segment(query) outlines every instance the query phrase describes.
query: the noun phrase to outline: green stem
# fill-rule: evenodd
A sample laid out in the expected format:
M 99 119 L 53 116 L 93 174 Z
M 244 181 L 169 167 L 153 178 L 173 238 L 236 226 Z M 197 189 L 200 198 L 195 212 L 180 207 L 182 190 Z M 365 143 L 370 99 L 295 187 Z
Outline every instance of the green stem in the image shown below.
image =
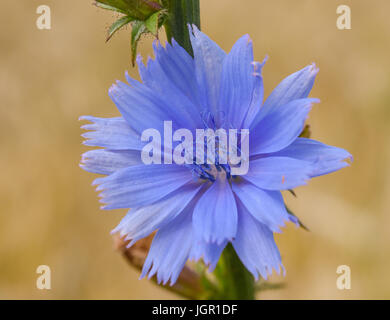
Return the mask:
M 255 299 L 255 284 L 253 276 L 250 273 L 245 267 L 240 260 L 231 244 L 229 244 L 224 250 L 214 273 L 218 283 L 218 291 L 216 295 L 213 299 L 240 300 L 251 300 Z
M 214 273 L 217 282 L 216 287 L 204 295 L 212 299 L 222 299 L 237 300 L 235 299 L 252 300 L 255 298 L 255 285 L 253 277 L 247 270 L 238 257 L 232 245 L 230 243 L 225 249 L 222 255 Z M 193 56 L 193 52 L 188 31 L 188 24 L 195 24 L 200 30 L 200 7 L 199 0 L 163 0 L 164 7 L 168 9 L 168 17 L 164 25 L 169 43 L 173 38 Z
M 164 7 L 168 9 L 168 17 L 164 25 L 169 43 L 173 38 L 184 48 L 193 56 L 193 52 L 190 40 L 188 28 L 188 24 L 194 24 L 200 29 L 200 5 L 199 0 L 163 0 Z

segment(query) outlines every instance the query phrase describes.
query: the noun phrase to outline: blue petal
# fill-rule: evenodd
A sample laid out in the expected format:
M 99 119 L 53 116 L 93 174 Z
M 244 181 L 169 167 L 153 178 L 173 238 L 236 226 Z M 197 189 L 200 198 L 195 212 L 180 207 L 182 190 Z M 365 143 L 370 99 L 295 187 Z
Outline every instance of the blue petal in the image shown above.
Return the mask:
M 87 152 L 82 155 L 82 160 L 80 166 L 85 170 L 89 172 L 100 174 L 107 175 L 111 174 L 120 169 L 131 166 L 136 165 L 142 164 L 141 155 L 140 151 L 132 150 L 114 150 L 110 151 L 105 149 L 99 149 L 97 150 L 91 150 Z
M 231 51 L 227 56 L 223 63 L 223 67 L 221 81 L 221 89 L 218 116 L 222 118 L 222 125 L 226 127 L 239 129 L 247 115 L 254 95 L 255 85 L 260 86 L 261 90 L 261 96 L 255 97 L 259 109 L 262 102 L 262 90 L 261 71 L 262 65 L 258 63 L 254 63 L 252 41 L 248 35 L 245 35 L 236 42 Z M 255 105 L 251 108 L 255 109 Z
M 101 202 L 108 204 L 102 208 L 107 209 L 133 208 L 151 204 L 163 198 L 172 192 L 178 189 L 192 180 L 192 175 L 190 170 L 185 166 L 171 165 L 142 165 L 121 169 L 109 176 L 103 178 L 99 178 L 94 181 L 94 184 L 98 184 L 97 190 L 102 191 L 100 195 L 102 198 Z
M 133 80 L 131 87 L 123 82 L 117 81 L 117 84 L 112 86 L 109 91 L 110 96 L 125 119 L 129 124 L 131 128 L 141 135 L 144 130 L 152 128 L 158 130 L 161 134 L 163 131 L 164 121 L 172 121 L 174 129 L 183 128 L 188 128 L 188 124 L 194 124 L 193 119 L 189 113 L 184 108 L 182 104 L 179 108 L 175 108 L 182 103 L 173 99 L 169 101 L 163 100 L 163 97 L 157 92 L 144 85 Z M 132 80 L 128 76 L 128 81 Z
M 264 65 L 268 58 L 266 57 L 262 63 L 256 62 L 253 63 L 254 69 L 253 77 L 255 78 L 254 83 L 254 87 L 249 108 L 243 123 L 242 128 L 249 129 L 251 124 L 259 112 L 263 103 L 264 93 L 263 78 L 261 74 L 261 71 Z
M 82 116 L 79 120 L 86 120 L 94 123 L 84 125 L 80 128 L 87 130 L 93 130 L 85 133 L 81 136 L 89 140 L 84 141 L 83 143 L 88 146 L 93 146 L 104 147 L 111 150 L 142 150 L 144 143 L 142 143 L 140 137 L 129 125 L 123 118 L 98 118 L 90 116 Z
M 349 164 L 343 160 L 349 159 L 352 160 L 352 155 L 343 149 L 327 145 L 311 139 L 299 138 L 288 147 L 276 153 L 274 153 L 270 156 L 287 157 L 307 161 L 313 163 L 314 170 L 311 176 L 314 177 L 330 173 L 336 171 L 349 165 Z
M 245 176 L 241 176 L 246 180 L 249 181 L 261 189 L 272 190 L 285 190 L 292 189 L 301 185 L 305 185 L 307 180 L 309 180 L 313 172 L 313 168 L 310 162 L 284 157 L 266 157 L 251 161 L 250 162 L 249 172 Z
M 129 246 L 133 245 L 137 241 L 148 236 L 154 231 L 163 227 L 179 215 L 184 210 L 200 189 L 201 185 L 198 183 L 193 182 L 181 187 L 179 192 L 171 194 L 154 204 L 147 206 L 130 210 L 128 214 L 124 217 L 120 223 L 112 232 L 113 234 L 119 232 L 121 237 L 126 236 L 126 240 L 132 240 Z
M 218 110 L 217 111 L 220 88 L 221 77 L 223 61 L 227 54 L 213 41 L 206 35 L 200 31 L 195 25 L 190 28 L 190 37 L 194 53 L 196 76 L 202 99 L 201 103 L 205 108 L 204 112 L 210 112 L 215 117 L 217 116 Z
M 142 57 L 138 56 L 137 60 L 139 68 L 139 72 L 143 83 L 152 89 L 164 94 L 165 92 L 165 86 L 170 86 L 172 91 L 176 90 L 180 93 L 184 95 L 198 107 L 200 103 L 199 92 L 199 88 L 196 80 L 195 71 L 195 63 L 193 58 L 173 39 L 171 44 L 167 43 L 165 49 L 159 42 L 154 42 L 155 61 L 149 58 L 147 64 L 147 68 L 142 62 Z
M 183 212 L 167 225 L 160 229 L 156 234 L 154 238 L 142 271 L 141 278 L 145 277 L 148 273 L 150 278 L 157 274 L 157 282 L 165 285 L 170 279 L 170 284 L 173 285 L 179 276 L 189 256 L 192 244 L 192 225 L 191 220 L 192 206 L 188 206 L 184 212 Z
M 267 227 L 256 220 L 239 201 L 238 206 L 239 213 L 237 235 L 235 239 L 232 243 L 240 259 L 247 269 L 252 273 L 256 280 L 258 280 L 259 274 L 265 279 L 267 279 L 268 275 L 272 275 L 273 268 L 280 275 L 280 268 L 284 269 L 281 263 L 281 259 L 279 251 L 274 240 L 273 234 Z
M 210 273 L 215 269 L 222 252 L 227 245 L 227 241 L 226 241 L 219 245 L 214 243 L 208 243 L 203 240 L 195 239 L 190 253 L 189 260 L 199 261 L 202 257 L 204 262 L 209 268 L 208 269 Z
M 156 60 L 149 59 L 146 67 L 144 66 L 141 56 L 138 56 L 137 60 L 141 77 L 144 84 L 154 92 L 158 94 L 159 98 L 169 105 L 175 110 L 186 114 L 190 116 L 191 122 L 187 124 L 187 128 L 199 127 L 202 125 L 200 100 L 198 97 L 199 91 L 195 76 L 194 60 L 187 54 L 183 48 L 174 43 L 174 45 L 167 44 L 165 49 L 160 43 L 155 42 L 154 45 Z
M 195 233 L 198 237 L 209 243 L 214 242 L 221 245 L 225 240 L 230 240 L 235 237 L 237 225 L 237 210 L 233 193 L 229 184 L 228 179 L 217 179 L 203 195 L 196 204 L 193 217 L 193 222 Z
M 273 111 L 294 100 L 307 98 L 314 84 L 315 78 L 318 72 L 318 68 L 317 68 L 314 63 L 293 74 L 284 79 L 273 91 L 264 103 L 264 104 L 253 123 L 252 122 L 252 127 L 256 126 L 268 113 Z
M 285 221 L 290 221 L 290 217 L 285 207 L 283 197 L 279 191 L 269 191 L 263 190 L 248 182 L 243 181 L 232 184 L 233 191 L 238 197 L 251 215 L 274 232 L 280 232 L 280 227 L 285 226 Z
M 250 132 L 250 151 L 251 155 L 270 153 L 278 151 L 287 147 L 296 139 L 303 130 L 304 124 L 313 103 L 320 102 L 316 99 L 308 99 L 295 100 L 271 112 L 254 128 Z

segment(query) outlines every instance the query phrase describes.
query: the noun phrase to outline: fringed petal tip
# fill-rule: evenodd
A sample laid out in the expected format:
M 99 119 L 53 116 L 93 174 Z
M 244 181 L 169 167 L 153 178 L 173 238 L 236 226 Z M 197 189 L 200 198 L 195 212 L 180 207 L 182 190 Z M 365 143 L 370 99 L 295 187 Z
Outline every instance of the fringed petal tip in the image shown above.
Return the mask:
M 312 76 L 316 76 L 318 74 L 319 70 L 319 69 L 314 62 L 307 67 L 308 68 L 309 68 L 310 73 Z
M 256 271 L 250 271 L 256 281 L 257 281 L 261 278 L 260 277 L 267 281 L 269 279 L 268 278 L 272 276 L 274 272 L 278 275 L 283 275 L 285 278 L 286 274 L 286 270 L 282 263 L 281 263 L 277 266 L 264 266 L 260 269 L 256 269 Z
M 278 234 L 282 234 L 282 232 L 281 228 L 285 227 L 285 224 L 284 223 L 278 226 L 269 226 L 270 230 L 274 233 Z
M 120 223 L 113 229 L 110 231 L 110 235 L 119 234 L 122 239 L 123 237 L 127 235 L 126 234 L 123 229 L 124 219 L 122 219 Z
M 297 227 L 295 228 L 299 228 L 300 226 L 299 219 L 296 217 L 290 214 L 289 213 L 288 221 L 292 223 Z
M 190 36 L 195 35 L 196 37 L 196 34 L 200 32 L 200 31 L 196 25 L 195 24 L 191 24 L 189 23 L 188 22 L 187 27 L 190 33 Z
M 199 257 L 190 257 L 188 260 L 188 261 L 196 263 L 202 260 L 206 269 L 209 273 L 212 273 L 214 270 L 216 266 L 216 263 L 211 263 L 210 261 L 206 261 L 204 256 L 203 255 Z
M 228 241 L 223 242 L 222 244 L 212 243 L 208 243 L 202 240 L 200 241 L 195 241 L 192 246 L 189 256 L 188 260 L 196 262 L 203 260 L 204 263 L 208 270 L 208 272 L 212 272 L 215 268 L 224 249 L 227 245 Z
M 144 275 L 142 273 L 141 276 L 140 275 L 139 280 L 141 280 L 146 277 L 147 277 L 148 281 L 149 280 L 155 276 L 156 274 L 157 273 L 157 278 L 156 280 L 157 284 L 165 286 L 168 284 L 169 281 L 169 286 L 173 286 L 176 283 L 177 279 L 178 278 L 171 278 L 170 282 L 168 277 L 168 279 L 164 279 L 158 274 L 157 271 L 150 272 Z
M 310 107 L 314 105 L 312 104 L 319 104 L 321 102 L 319 98 L 307 98 L 308 102 L 308 104 Z
M 146 276 L 149 280 L 155 276 L 156 276 L 156 280 L 157 284 L 165 286 L 169 283 L 169 286 L 173 286 L 176 282 L 179 275 L 180 274 L 174 275 L 172 273 L 168 275 L 164 274 L 164 275 L 159 272 L 158 271 L 158 267 L 154 264 L 151 266 L 147 265 L 147 268 L 145 268 L 145 264 L 143 270 L 139 278 L 139 280 L 143 280 Z
M 118 234 L 122 237 L 120 233 L 120 229 L 118 227 L 120 226 L 117 226 L 117 227 L 110 231 L 110 235 L 113 235 Z
M 301 227 L 299 219 L 296 217 L 290 214 L 289 213 L 287 219 L 284 220 L 283 226 L 281 226 L 282 228 L 287 227 L 287 223 L 291 223 L 297 228 Z M 278 232 L 281 233 L 283 232 Z
M 78 121 L 82 121 L 86 120 L 89 121 L 90 116 L 88 116 L 82 115 L 84 116 L 80 116 L 78 119 Z
M 78 118 L 78 121 L 86 121 L 90 122 L 90 124 L 86 124 L 80 127 L 83 129 L 88 130 L 92 130 L 94 129 L 90 129 L 89 126 L 96 124 L 101 121 L 103 121 L 107 119 L 105 118 L 100 118 L 88 115 L 83 115 Z
M 115 97 L 121 97 L 125 95 L 124 86 L 127 86 L 129 89 L 129 85 L 128 85 L 123 82 L 119 80 L 116 80 L 111 86 L 108 90 L 108 93 L 111 99 L 112 99 Z M 133 83 L 135 80 L 130 77 L 127 71 L 126 70 L 125 75 L 126 79 L 129 84 Z
M 131 248 L 137 241 L 137 240 L 129 238 L 131 237 L 126 237 L 125 239 L 126 241 L 130 241 L 126 246 L 127 249 Z
M 114 228 L 114 229 L 110 231 L 110 235 L 114 235 L 116 234 L 125 242 L 130 242 L 125 246 L 127 250 L 128 249 L 132 247 L 139 239 L 133 239 L 133 238 L 126 230 L 126 228 L 124 224 L 124 220 L 122 220 L 119 224 L 119 225 Z
M 353 155 L 346 151 L 347 155 L 346 156 L 343 160 L 347 165 L 347 166 L 351 166 L 349 165 L 354 162 L 354 158 Z
M 223 237 L 219 237 L 216 235 L 213 235 L 209 236 L 204 236 L 203 240 L 204 240 L 206 244 L 211 245 L 221 246 L 222 245 L 227 242 L 232 242 L 234 239 L 234 237 L 228 238 Z
M 97 179 L 95 179 L 92 184 L 93 185 L 97 185 L 96 189 L 94 190 L 98 191 L 102 191 L 106 188 L 104 188 L 104 184 L 100 182 L 100 181 L 100 179 L 105 179 L 103 178 L 99 178 Z M 97 180 L 98 180 L 99 180 L 98 182 Z
M 284 278 L 286 275 L 286 270 L 283 264 L 281 264 L 281 266 L 283 273 Z
M 257 77 L 261 77 L 262 75 L 262 70 L 264 66 L 268 59 L 268 55 L 266 55 L 262 62 L 254 61 L 251 63 L 254 69 L 253 71 L 253 75 Z

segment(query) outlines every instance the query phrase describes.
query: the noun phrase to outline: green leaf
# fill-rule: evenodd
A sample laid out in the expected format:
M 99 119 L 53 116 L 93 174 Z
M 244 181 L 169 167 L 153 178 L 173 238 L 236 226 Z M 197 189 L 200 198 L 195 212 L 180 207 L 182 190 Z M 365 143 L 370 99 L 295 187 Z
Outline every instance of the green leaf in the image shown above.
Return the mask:
M 158 32 L 159 22 L 159 17 L 161 13 L 160 11 L 153 14 L 145 21 L 145 25 L 149 32 L 150 31 L 153 35 L 157 36 Z
M 138 43 L 142 35 L 143 34 L 147 32 L 147 29 L 144 21 L 140 21 L 138 20 L 133 22 L 132 29 L 131 39 L 132 55 L 132 64 L 134 67 L 137 51 L 137 49 Z
M 132 21 L 136 20 L 132 17 L 130 16 L 124 16 L 113 23 L 110 27 L 108 31 L 108 35 L 106 41 L 109 41 L 114 34 L 123 27 Z

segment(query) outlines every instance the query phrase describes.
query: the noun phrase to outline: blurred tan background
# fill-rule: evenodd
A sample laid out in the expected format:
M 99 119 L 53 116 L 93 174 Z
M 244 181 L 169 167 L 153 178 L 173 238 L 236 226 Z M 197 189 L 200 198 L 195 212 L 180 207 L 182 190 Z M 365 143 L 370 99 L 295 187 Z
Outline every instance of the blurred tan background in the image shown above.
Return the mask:
M 115 79 L 123 79 L 125 69 L 137 78 L 137 72 L 130 65 L 129 30 L 122 31 L 105 45 L 105 32 L 116 15 L 91 6 L 92 0 L 2 0 L 0 14 L 0 95 L 1 99 L 0 118 L 1 169 L 0 188 L 0 298 L 55 299 L 167 299 L 176 297 L 144 280 L 138 281 L 139 273 L 132 270 L 114 249 L 109 231 L 119 222 L 125 211 L 100 212 L 97 195 L 90 185 L 95 176 L 82 171 L 78 166 L 80 155 L 88 149 L 81 144 L 79 115 L 114 116 L 118 113 L 106 92 Z M 249 33 L 254 41 L 256 60 L 262 60 L 267 53 L 270 57 L 264 70 L 265 86 L 267 95 L 282 78 L 314 61 L 321 69 L 311 96 L 322 99 L 309 118 L 313 138 L 347 149 L 354 155 L 355 161 L 351 167 L 334 174 L 318 178 L 305 187 L 297 189 L 298 199 L 286 194 L 287 202 L 312 231 L 308 232 L 291 226 L 276 238 L 288 273 L 285 278 L 275 276 L 270 281 L 286 283 L 285 289 L 260 293 L 259 298 L 317 299 L 390 298 L 390 201 L 390 173 L 388 164 L 390 159 L 390 19 L 390 2 L 386 0 L 365 1 L 303 0 L 244 0 L 202 0 L 202 29 L 227 51 L 242 34 Z M 336 28 L 336 7 L 341 4 L 349 4 L 352 10 L 352 30 L 341 31 Z M 352 290 L 342 292 L 336 288 L 336 267 L 346 264 L 352 269 Z M 36 289 L 36 267 L 42 264 L 50 265 L 52 272 L 52 289 L 47 291 Z M 42 4 L 50 5 L 52 13 L 52 30 L 38 30 L 36 26 L 36 7 Z M 151 38 L 141 41 L 140 52 L 145 56 L 151 53 Z

